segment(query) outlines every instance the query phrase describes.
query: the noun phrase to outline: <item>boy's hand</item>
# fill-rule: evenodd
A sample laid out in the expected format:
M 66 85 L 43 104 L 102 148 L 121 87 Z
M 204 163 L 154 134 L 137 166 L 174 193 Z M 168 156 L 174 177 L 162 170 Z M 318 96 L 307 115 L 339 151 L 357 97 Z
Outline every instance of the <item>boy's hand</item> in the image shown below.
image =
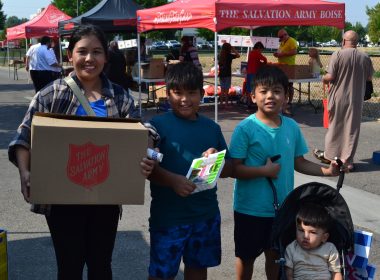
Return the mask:
M 210 148 L 208 149 L 204 152 L 202 154 L 203 157 L 207 157 L 211 154 L 219 152 L 218 151 L 218 150 L 214 148 Z
M 152 172 L 154 168 L 155 164 L 157 164 L 157 162 L 155 160 L 145 157 L 141 160 L 140 165 L 140 170 L 142 175 L 146 178 L 148 178 Z
M 196 187 L 196 185 L 185 177 L 183 176 L 178 175 L 176 179 L 176 182 L 177 183 L 173 184 L 172 190 L 173 189 L 175 193 L 182 197 L 186 197 L 192 193 Z
M 272 179 L 276 179 L 278 174 L 280 170 L 280 165 L 277 163 L 273 163 L 270 158 L 268 158 L 266 163 L 264 167 L 265 173 L 266 173 L 265 177 L 272 178 Z

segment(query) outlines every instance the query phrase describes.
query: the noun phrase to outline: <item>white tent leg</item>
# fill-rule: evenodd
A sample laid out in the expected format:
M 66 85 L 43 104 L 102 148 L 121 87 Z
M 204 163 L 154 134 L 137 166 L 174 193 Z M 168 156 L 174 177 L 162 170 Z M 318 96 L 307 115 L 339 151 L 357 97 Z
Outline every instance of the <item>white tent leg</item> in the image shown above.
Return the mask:
M 141 96 L 141 60 L 140 47 L 141 49 L 140 42 L 140 33 L 137 33 L 137 43 L 138 61 L 138 78 L 139 96 L 139 114 L 141 119 L 142 117 L 142 106 L 141 101 L 142 103 Z
M 215 112 L 215 122 L 218 123 L 218 69 L 218 60 L 217 53 L 218 47 L 217 32 L 215 32 L 214 35 L 214 65 L 215 69 L 214 92 Z

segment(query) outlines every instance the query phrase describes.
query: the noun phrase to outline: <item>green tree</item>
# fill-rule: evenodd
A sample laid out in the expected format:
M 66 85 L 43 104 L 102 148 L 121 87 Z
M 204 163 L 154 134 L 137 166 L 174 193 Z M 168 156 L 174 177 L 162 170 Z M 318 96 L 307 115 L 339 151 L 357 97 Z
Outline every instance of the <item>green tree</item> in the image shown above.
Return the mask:
M 1 0 L 0 1 L 0 30 L 3 30 L 5 26 L 5 24 L 6 16 L 2 10 L 3 6 L 3 4 Z
M 59 9 L 72 17 L 76 17 L 77 15 L 77 8 L 79 8 L 78 12 L 78 16 L 86 12 L 91 9 L 98 4 L 101 0 L 53 0 L 52 3 L 54 5 Z
M 368 8 L 370 7 L 366 6 L 366 12 L 369 18 L 368 27 L 368 34 L 372 42 L 376 43 L 379 41 L 380 37 L 380 3 L 378 3 L 372 8 Z
M 168 1 L 166 0 L 135 0 L 135 2 L 139 4 L 145 8 L 148 8 L 160 6 L 168 3 Z
M 25 18 L 21 18 L 21 19 L 15 16 L 11 16 L 7 18 L 5 24 L 5 28 L 9 28 L 20 24 L 28 21 L 29 20 Z

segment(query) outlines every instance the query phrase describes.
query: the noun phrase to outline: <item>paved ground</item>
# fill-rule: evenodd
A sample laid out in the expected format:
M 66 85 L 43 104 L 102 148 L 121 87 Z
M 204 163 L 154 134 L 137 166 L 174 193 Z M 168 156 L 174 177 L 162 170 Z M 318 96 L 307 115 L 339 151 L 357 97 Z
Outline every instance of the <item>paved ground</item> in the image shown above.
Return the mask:
M 9 79 L 8 69 L 0 68 L 0 189 L 1 193 L 0 200 L 0 227 L 8 230 L 9 238 L 9 258 L 10 280 L 55 279 L 56 268 L 53 249 L 44 217 L 29 212 L 29 207 L 21 198 L 17 169 L 7 161 L 7 146 L 13 135 L 22 117 L 33 94 L 32 85 L 28 84 L 25 70 L 19 70 L 19 80 L 14 82 L 12 73 Z M 371 161 L 373 151 L 380 150 L 380 138 L 379 127 L 380 123 L 372 121 L 364 121 L 362 125 L 362 131 L 357 156 L 358 172 L 346 175 L 345 184 L 341 192 L 349 206 L 355 226 L 375 233 L 375 241 L 372 247 L 370 260 L 380 268 L 380 245 L 379 241 L 380 227 L 380 206 L 379 202 L 380 188 L 380 166 L 374 165 Z M 146 191 L 146 203 L 142 206 L 124 206 L 124 214 L 119 226 L 113 261 L 114 279 L 146 279 L 147 275 L 146 269 L 149 257 L 149 235 L 147 225 L 150 198 L 147 186 Z M 233 226 L 233 221 L 231 208 L 232 202 L 232 188 L 233 180 L 229 179 L 220 180 L 218 194 L 222 216 L 222 232 L 223 254 L 222 265 L 209 271 L 209 279 L 234 279 Z M 315 147 L 323 147 L 325 129 L 322 128 L 322 113 L 315 114 L 308 106 L 295 106 L 295 118 L 300 125 L 311 150 Z M 251 112 L 244 108 L 236 106 L 228 111 L 224 110 L 219 113 L 219 122 L 228 143 L 236 124 Z M 317 181 L 335 186 L 335 180 L 301 175 L 296 173 L 296 187 L 308 181 Z M 260 257 L 255 268 L 255 279 L 264 279 L 263 270 L 263 261 Z M 213 108 L 202 108 L 205 114 L 213 118 Z M 151 110 L 144 113 L 147 118 L 156 113 Z M 183 279 L 182 269 L 177 279 Z M 306 155 L 311 160 L 315 159 L 310 155 Z

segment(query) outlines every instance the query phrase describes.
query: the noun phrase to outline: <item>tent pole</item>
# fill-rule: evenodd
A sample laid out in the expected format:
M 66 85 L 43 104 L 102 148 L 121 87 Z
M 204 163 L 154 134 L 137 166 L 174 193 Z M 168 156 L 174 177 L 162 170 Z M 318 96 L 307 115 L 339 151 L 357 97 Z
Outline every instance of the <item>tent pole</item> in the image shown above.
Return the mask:
M 214 65 L 215 69 L 214 80 L 214 93 L 215 111 L 215 122 L 218 123 L 218 69 L 218 59 L 217 55 L 218 45 L 218 41 L 217 37 L 218 31 L 214 32 Z
M 62 49 L 62 45 L 61 36 L 57 37 L 59 38 L 59 42 L 58 40 L 59 46 L 59 50 L 60 52 L 59 51 L 60 58 L 59 56 L 61 66 L 63 66 L 63 60 Z
M 138 79 L 139 97 L 139 113 L 141 119 L 142 117 L 142 112 L 141 95 L 141 60 L 140 47 L 141 49 L 140 42 L 140 34 L 138 31 L 137 36 L 137 43 L 138 61 Z
M 9 46 L 9 42 L 7 38 L 7 51 L 8 63 L 9 77 L 10 79 L 10 59 Z

